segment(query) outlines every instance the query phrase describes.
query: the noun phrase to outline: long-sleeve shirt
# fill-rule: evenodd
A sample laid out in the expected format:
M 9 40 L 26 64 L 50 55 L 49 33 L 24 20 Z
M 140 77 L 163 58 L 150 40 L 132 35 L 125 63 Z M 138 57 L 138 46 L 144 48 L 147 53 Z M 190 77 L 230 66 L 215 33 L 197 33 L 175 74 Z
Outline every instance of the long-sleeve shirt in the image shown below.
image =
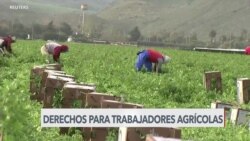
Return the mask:
M 51 42 L 49 43 L 48 43 L 45 45 L 47 49 L 49 54 L 53 55 L 54 62 L 55 60 L 57 62 L 59 60 L 61 51 L 60 47 L 61 45 L 57 43 Z
M 250 46 L 249 46 L 245 48 L 245 54 L 250 55 Z
M 13 42 L 10 36 L 8 36 L 3 38 L 2 37 L 3 41 L 1 45 L 3 47 L 5 47 L 8 52 L 12 53 L 11 43 Z
M 147 49 L 149 56 L 149 61 L 151 61 L 153 63 L 158 63 L 158 62 L 159 59 L 163 59 L 164 57 L 162 54 L 154 50 L 150 49 L 148 51 Z
M 58 62 L 59 58 L 60 58 L 61 48 L 60 47 L 56 47 L 54 50 L 54 52 L 53 57 L 54 61 Z

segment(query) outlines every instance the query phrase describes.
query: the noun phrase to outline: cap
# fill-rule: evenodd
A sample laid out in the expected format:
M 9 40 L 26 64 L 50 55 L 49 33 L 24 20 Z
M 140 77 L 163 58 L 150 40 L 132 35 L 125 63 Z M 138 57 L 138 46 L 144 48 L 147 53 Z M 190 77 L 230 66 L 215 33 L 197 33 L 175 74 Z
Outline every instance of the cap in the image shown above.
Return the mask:
M 168 56 L 164 56 L 164 63 L 166 63 L 170 62 L 171 58 Z
M 11 39 L 14 43 L 16 41 L 16 37 L 15 36 L 11 36 Z

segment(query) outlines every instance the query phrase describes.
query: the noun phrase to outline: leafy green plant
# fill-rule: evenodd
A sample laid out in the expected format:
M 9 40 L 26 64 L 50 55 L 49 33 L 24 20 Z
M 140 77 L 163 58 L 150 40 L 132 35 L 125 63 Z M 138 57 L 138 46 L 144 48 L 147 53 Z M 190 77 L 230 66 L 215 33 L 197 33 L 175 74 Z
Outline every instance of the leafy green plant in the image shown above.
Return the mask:
M 41 83 L 42 77 L 38 75 L 35 75 L 34 77 L 34 81 L 33 81 L 37 90 L 39 90 L 39 89 L 41 85 Z
M 111 128 L 113 129 L 109 129 L 108 134 L 107 138 L 106 136 L 106 141 L 117 141 L 118 139 L 118 130 L 116 129 Z
M 82 100 L 74 100 L 73 102 L 73 106 L 71 107 L 78 108 L 82 108 Z
M 63 101 L 62 90 L 57 88 L 56 88 L 53 96 L 53 107 L 56 108 L 61 108 L 62 106 L 62 99 Z
M 67 43 L 71 47 L 69 52 L 61 55 L 61 57 L 64 61 L 64 71 L 76 77 L 77 81 L 96 84 L 97 92 L 106 93 L 111 93 L 118 96 L 122 94 L 126 97 L 126 101 L 141 104 L 150 108 L 209 108 L 212 101 L 216 99 L 223 101 L 236 101 L 236 79 L 242 77 L 250 77 L 249 64 L 249 56 L 234 54 L 229 54 L 185 51 L 159 48 L 156 49 L 171 57 L 173 61 L 163 66 L 163 72 L 158 75 L 150 73 L 139 73 L 135 71 L 134 66 L 136 58 L 136 52 L 140 49 L 128 46 L 97 45 L 89 44 Z M 39 65 L 44 64 L 44 59 L 40 54 L 40 48 L 44 41 L 36 41 L 19 41 L 13 45 L 13 49 L 16 53 L 16 57 L 0 57 L 0 123 L 4 132 L 4 141 L 14 141 L 18 140 L 23 141 L 82 141 L 81 134 L 74 134 L 71 136 L 65 136 L 59 135 L 59 128 L 40 128 L 40 113 L 43 106 L 35 101 L 31 101 L 29 95 L 30 69 L 35 65 Z M 225 128 L 182 128 L 182 138 L 185 140 L 192 140 L 205 141 L 216 140 L 239 141 L 248 141 L 250 137 L 249 130 L 242 126 L 237 126 L 233 125 L 228 121 Z M 204 70 L 208 71 L 215 70 L 221 70 L 223 78 L 222 77 L 223 92 L 219 94 L 215 91 L 206 91 L 202 81 Z M 61 91 L 56 91 L 59 95 L 55 100 L 55 106 L 60 107 L 61 95 Z M 242 107 L 249 109 L 250 105 L 245 103 Z M 116 138 L 114 133 L 109 134 L 114 135 L 112 141 Z

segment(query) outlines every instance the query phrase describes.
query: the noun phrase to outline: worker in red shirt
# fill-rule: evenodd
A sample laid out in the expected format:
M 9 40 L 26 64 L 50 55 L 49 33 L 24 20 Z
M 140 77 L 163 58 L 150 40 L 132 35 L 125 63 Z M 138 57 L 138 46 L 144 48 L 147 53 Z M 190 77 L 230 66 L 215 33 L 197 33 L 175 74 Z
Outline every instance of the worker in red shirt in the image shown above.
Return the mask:
M 68 52 L 68 50 L 69 50 L 67 45 L 61 45 L 57 43 L 52 41 L 48 41 L 45 45 L 41 47 L 41 51 L 42 55 L 46 55 L 48 57 L 46 61 L 49 63 L 50 61 L 49 62 L 50 58 L 49 60 L 50 55 L 54 57 L 53 58 L 54 62 L 60 63 L 60 54 L 63 53 Z
M 159 72 L 161 72 L 161 68 L 162 64 L 168 63 L 171 60 L 169 56 L 165 56 L 160 53 L 159 52 L 152 49 L 147 49 L 149 50 L 144 50 L 137 53 L 138 57 L 137 56 L 136 69 L 137 71 L 141 71 L 142 68 L 144 64 L 145 66 L 147 70 L 147 71 L 151 72 L 152 70 L 152 65 L 154 62 L 155 66 L 154 71 Z
M 245 53 L 246 55 L 250 55 L 250 46 L 247 46 L 245 49 Z
M 15 42 L 16 40 L 15 36 L 9 36 L 1 38 L 0 39 L 0 52 L 4 54 L 5 54 L 5 51 L 9 52 L 7 53 L 12 53 L 12 51 L 11 44 Z

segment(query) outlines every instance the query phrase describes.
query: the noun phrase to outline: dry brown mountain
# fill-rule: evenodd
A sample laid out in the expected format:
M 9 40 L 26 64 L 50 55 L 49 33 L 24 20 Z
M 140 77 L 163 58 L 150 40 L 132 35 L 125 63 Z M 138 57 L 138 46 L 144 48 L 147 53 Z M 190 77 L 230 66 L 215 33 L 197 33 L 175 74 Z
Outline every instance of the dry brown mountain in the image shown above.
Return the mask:
M 200 39 L 209 39 L 209 33 L 212 29 L 216 30 L 218 36 L 217 37 L 223 34 L 228 35 L 231 33 L 235 35 L 239 35 L 242 30 L 246 29 L 250 31 L 249 21 L 250 23 L 250 0 L 117 0 L 117 1 L 99 13 L 98 16 L 99 16 L 111 22 L 117 23 L 118 22 L 122 23 L 131 28 L 138 25 L 144 34 L 151 35 L 164 30 L 170 32 L 183 32 L 186 34 L 197 33 Z
M 52 1 L 46 0 L 36 0 L 32 1 L 22 0 L 0 0 L 0 19 L 11 20 L 17 19 L 23 22 L 27 25 L 34 23 L 34 22 L 46 24 L 52 20 L 60 22 L 67 22 L 76 28 L 80 23 L 80 14 L 79 5 L 83 2 L 90 5 L 90 9 L 89 11 L 93 13 L 98 12 L 97 15 L 99 18 L 91 16 L 86 16 L 86 28 L 97 28 L 94 30 L 102 30 L 101 33 L 104 34 L 106 39 L 111 39 L 115 40 L 124 37 L 134 27 L 138 25 L 142 32 L 142 34 L 149 36 L 163 31 L 170 32 L 183 32 L 187 35 L 191 33 L 197 33 L 199 39 L 209 39 L 209 33 L 213 28 L 218 33 L 217 37 L 224 34 L 227 35 L 232 34 L 239 35 L 242 30 L 247 29 L 250 33 L 250 28 L 249 24 L 250 20 L 250 0 L 71 0 L 73 1 L 65 0 L 56 0 Z M 17 11 L 8 9 L 10 4 L 21 3 L 19 2 L 28 4 L 31 8 L 28 10 Z M 105 23 L 102 26 L 96 26 L 101 23 Z

